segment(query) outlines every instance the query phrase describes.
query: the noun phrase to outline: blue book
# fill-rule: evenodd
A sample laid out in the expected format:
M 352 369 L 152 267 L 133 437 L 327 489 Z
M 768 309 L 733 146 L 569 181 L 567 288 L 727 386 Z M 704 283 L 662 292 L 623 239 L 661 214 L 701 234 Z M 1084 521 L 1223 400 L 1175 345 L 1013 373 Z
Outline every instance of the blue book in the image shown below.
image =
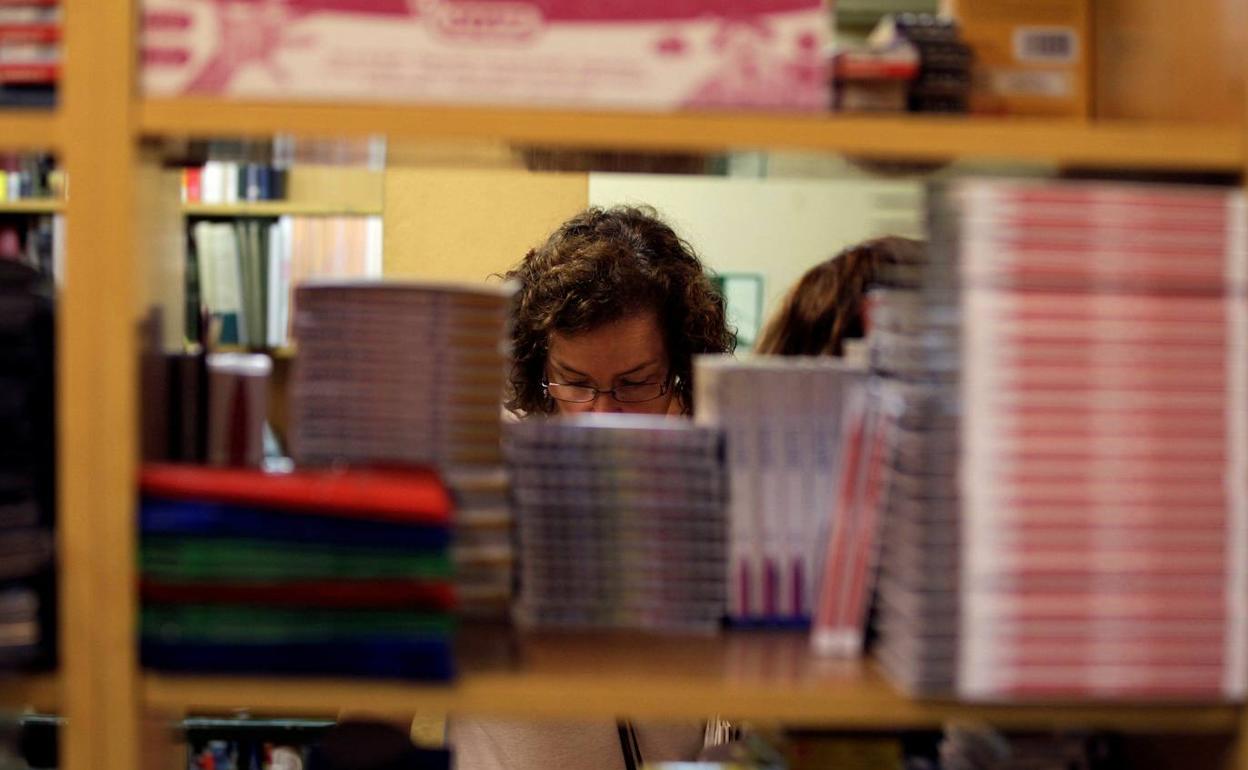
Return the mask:
M 348 641 L 285 643 L 206 643 L 168 642 L 150 639 L 142 639 L 140 652 L 142 665 L 147 668 L 168 671 L 221 674 L 303 675 L 406 679 L 419 681 L 450 682 L 456 674 L 451 640 L 443 638 L 421 638 L 417 639 L 374 637 Z
M 203 536 L 268 540 L 302 543 L 331 543 L 344 546 L 359 546 L 415 550 L 439 550 L 450 546 L 450 532 L 446 527 L 408 524 L 315 514 L 303 514 L 201 501 L 176 501 L 145 496 L 140 506 L 140 528 L 143 535 Z

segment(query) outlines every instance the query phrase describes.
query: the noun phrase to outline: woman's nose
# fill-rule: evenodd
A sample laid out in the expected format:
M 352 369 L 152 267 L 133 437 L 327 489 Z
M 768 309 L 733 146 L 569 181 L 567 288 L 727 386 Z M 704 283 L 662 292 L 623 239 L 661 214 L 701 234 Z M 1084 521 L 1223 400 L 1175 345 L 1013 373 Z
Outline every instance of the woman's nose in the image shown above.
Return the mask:
M 600 393 L 592 403 L 590 411 L 596 413 L 617 413 L 625 411 L 622 406 L 611 393 Z

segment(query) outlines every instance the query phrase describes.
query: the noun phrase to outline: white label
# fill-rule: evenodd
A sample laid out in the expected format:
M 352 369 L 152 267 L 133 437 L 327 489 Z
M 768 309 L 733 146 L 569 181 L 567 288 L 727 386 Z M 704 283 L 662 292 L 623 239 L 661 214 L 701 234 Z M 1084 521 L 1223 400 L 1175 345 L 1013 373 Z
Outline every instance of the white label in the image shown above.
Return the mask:
M 1067 27 L 1021 27 L 1016 29 L 1013 36 L 1014 56 L 1016 61 L 1031 63 L 1069 63 L 1074 61 L 1078 54 L 1078 36 L 1075 29 Z

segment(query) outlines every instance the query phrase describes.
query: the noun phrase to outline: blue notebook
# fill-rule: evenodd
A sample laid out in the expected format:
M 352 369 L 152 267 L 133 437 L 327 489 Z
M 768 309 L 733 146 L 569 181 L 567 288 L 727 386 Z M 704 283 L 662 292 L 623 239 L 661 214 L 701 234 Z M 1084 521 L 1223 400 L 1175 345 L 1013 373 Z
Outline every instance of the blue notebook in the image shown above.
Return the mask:
M 169 671 L 212 674 L 231 674 L 336 676 L 401 679 L 431 682 L 448 682 L 454 678 L 455 670 L 452 643 L 448 638 L 396 638 L 375 637 L 346 641 L 299 643 L 225 643 L 165 642 L 145 639 L 141 643 L 141 662 L 145 668 Z
M 305 543 L 332 543 L 345 546 L 369 546 L 427 550 L 444 549 L 450 544 L 450 531 L 444 527 L 406 524 L 321 515 L 307 515 L 211 502 L 174 500 L 146 497 L 141 502 L 140 527 L 143 535 L 201 536 L 271 540 Z

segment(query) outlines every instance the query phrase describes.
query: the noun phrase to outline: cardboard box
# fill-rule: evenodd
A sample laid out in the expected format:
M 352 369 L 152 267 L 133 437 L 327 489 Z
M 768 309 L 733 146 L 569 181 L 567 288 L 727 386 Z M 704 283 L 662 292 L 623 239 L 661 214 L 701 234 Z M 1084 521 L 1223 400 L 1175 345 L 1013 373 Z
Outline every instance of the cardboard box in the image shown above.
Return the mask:
M 1091 114 L 1091 0 L 942 0 L 942 12 L 959 21 L 964 39 L 974 51 L 973 80 L 971 111 L 975 113 L 1086 118 Z
M 830 37 L 829 11 L 822 0 L 469 0 L 146 0 L 144 7 L 142 81 L 147 96 L 199 95 L 273 99 L 381 101 L 641 109 L 728 108 L 823 110 L 828 108 L 826 45 Z

